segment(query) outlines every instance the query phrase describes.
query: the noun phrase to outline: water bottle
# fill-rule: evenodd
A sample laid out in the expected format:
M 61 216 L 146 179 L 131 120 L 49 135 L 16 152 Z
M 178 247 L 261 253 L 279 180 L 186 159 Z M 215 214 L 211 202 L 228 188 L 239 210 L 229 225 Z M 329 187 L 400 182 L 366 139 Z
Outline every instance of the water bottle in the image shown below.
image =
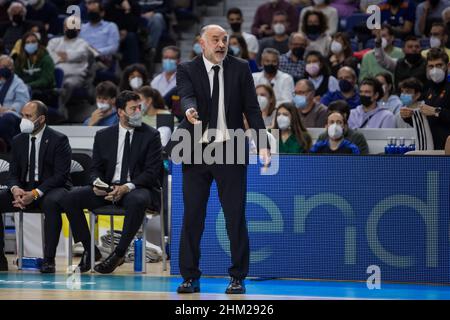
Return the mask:
M 387 143 L 384 150 L 385 150 L 385 154 L 388 155 L 386 154 L 390 154 L 391 148 L 391 139 L 393 138 L 389 137 L 387 139 Z
M 393 155 L 397 154 L 396 138 L 395 137 L 391 137 L 390 147 L 390 151 L 389 154 Z
M 408 151 L 415 151 L 416 149 L 415 143 L 415 139 L 413 136 L 411 139 L 411 142 L 408 148 Z
M 399 142 L 398 150 L 398 154 L 404 155 L 402 154 L 404 154 L 408 151 L 408 147 L 405 144 L 405 139 L 404 137 L 400 137 Z
M 141 237 L 139 237 L 134 240 L 134 271 L 137 272 L 142 272 L 142 251 L 143 241 Z
M 42 258 L 32 257 L 22 257 L 22 270 L 40 270 L 43 260 Z M 19 266 L 19 259 L 16 259 L 14 264 L 18 266 Z

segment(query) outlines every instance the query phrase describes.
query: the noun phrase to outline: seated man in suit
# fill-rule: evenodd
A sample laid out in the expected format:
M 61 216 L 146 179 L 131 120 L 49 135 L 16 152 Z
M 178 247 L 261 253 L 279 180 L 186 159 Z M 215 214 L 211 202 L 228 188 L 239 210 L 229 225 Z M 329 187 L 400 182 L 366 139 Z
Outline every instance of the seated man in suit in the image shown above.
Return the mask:
M 67 191 L 70 187 L 71 148 L 66 136 L 46 126 L 48 108 L 40 101 L 35 100 L 27 103 L 21 111 L 22 119 L 20 124 L 21 134 L 14 137 L 12 145 L 12 158 L 10 163 L 8 189 L 0 192 L 0 270 L 5 272 L 9 266 L 3 253 L 4 245 L 3 223 L 1 213 L 40 208 L 45 215 L 45 254 L 41 272 L 46 273 L 55 273 L 55 256 L 62 225 L 61 215 L 62 209 L 58 204 L 58 200 L 66 195 Z
M 162 168 L 162 149 L 159 131 L 142 123 L 142 117 L 140 95 L 131 91 L 122 91 L 116 99 L 116 106 L 119 118 L 119 124 L 97 131 L 94 142 L 91 185 L 74 189 L 61 202 L 71 220 L 71 226 L 76 243 L 81 241 L 85 250 L 80 266 L 80 272 L 87 272 L 90 268 L 90 232 L 83 211 L 84 207 L 90 210 L 114 203 L 124 207 L 126 212 L 122 234 L 120 241 L 114 252 L 101 263 L 95 266 L 95 271 L 102 273 L 111 273 L 119 266 L 124 263 L 124 257 L 133 238 L 139 229 L 144 217 L 146 208 L 160 197 L 153 194 L 152 190 L 158 183 Z M 108 193 L 97 188 L 92 185 L 97 178 L 108 184 L 114 185 L 114 190 Z M 100 258 L 98 249 L 96 249 L 96 257 Z

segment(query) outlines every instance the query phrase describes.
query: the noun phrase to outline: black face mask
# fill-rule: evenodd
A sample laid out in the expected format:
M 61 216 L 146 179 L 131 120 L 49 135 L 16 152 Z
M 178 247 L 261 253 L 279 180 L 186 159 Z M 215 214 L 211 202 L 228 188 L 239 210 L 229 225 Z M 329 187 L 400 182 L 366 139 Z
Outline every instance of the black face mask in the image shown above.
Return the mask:
M 420 53 L 408 53 L 410 54 L 405 54 L 405 58 L 407 61 L 408 62 L 413 65 L 417 64 L 421 59 L 422 57 Z
M 372 103 L 372 97 L 368 96 L 365 96 L 361 95 L 360 98 L 361 104 L 366 107 L 369 107 Z
M 268 65 L 264 65 L 264 71 L 265 73 L 273 75 L 274 74 L 277 72 L 278 67 L 279 66 L 270 64 Z
M 389 2 L 391 5 L 396 7 L 400 5 L 402 1 L 403 0 L 389 0 Z
M 303 57 L 305 52 L 305 48 L 301 47 L 297 47 L 299 48 L 294 48 L 292 49 L 292 53 L 299 59 L 303 59 Z
M 88 15 L 88 20 L 93 23 L 98 23 L 101 19 L 100 13 L 98 12 L 88 12 L 87 17 Z
M 65 31 L 65 36 L 69 39 L 73 39 L 77 37 L 78 35 L 78 30 L 74 29 L 69 29 Z
M 241 23 L 239 22 L 237 23 L 230 23 L 230 26 L 233 32 L 237 33 L 241 31 Z
M 14 15 L 13 14 L 12 21 L 17 24 L 21 24 L 23 21 L 24 20 L 22 15 L 18 14 Z
M 320 34 L 321 30 L 321 27 L 318 25 L 310 25 L 306 27 L 306 33 L 309 34 L 316 35 Z

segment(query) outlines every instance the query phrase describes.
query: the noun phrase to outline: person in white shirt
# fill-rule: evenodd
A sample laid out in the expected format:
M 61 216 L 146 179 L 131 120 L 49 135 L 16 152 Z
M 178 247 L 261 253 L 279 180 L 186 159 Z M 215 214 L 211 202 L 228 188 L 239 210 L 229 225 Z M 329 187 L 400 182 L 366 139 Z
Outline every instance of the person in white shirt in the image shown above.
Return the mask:
M 181 53 L 179 48 L 175 46 L 168 46 L 162 49 L 162 66 L 163 72 L 158 75 L 153 79 L 151 83 L 151 87 L 159 91 L 159 93 L 163 96 L 176 86 L 176 73 L 177 67 L 180 62 L 180 57 Z
M 64 36 L 52 38 L 47 45 L 47 50 L 54 62 L 55 68 L 59 68 L 64 72 L 63 89 L 64 89 L 60 97 L 60 107 L 64 106 L 71 98 L 73 90 L 80 87 L 83 87 L 87 79 L 89 66 L 89 60 L 92 54 L 89 44 L 86 41 L 79 37 L 80 29 L 80 18 L 73 16 L 69 16 L 64 23 Z
M 240 35 L 244 38 L 247 45 L 248 50 L 250 59 L 256 59 L 257 54 L 259 51 L 259 44 L 258 40 L 255 35 L 242 31 L 242 25 L 244 21 L 243 16 L 241 9 L 237 8 L 230 8 L 227 13 L 227 18 L 231 29 L 228 33 L 231 35 Z
M 294 82 L 292 76 L 279 70 L 278 71 L 279 66 L 280 54 L 277 50 L 271 48 L 267 48 L 263 50 L 261 62 L 264 70 L 261 72 L 253 73 L 253 78 L 256 86 L 260 84 L 266 84 L 271 85 L 274 91 L 277 103 L 276 106 L 280 105 L 281 103 L 290 102 L 292 101 L 292 93 L 294 90 Z

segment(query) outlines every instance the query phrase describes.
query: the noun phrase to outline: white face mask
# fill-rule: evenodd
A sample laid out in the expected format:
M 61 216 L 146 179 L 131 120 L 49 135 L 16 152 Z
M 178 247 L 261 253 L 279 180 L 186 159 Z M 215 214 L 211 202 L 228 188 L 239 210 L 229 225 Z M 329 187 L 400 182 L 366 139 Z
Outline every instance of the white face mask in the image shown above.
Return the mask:
M 431 37 L 430 40 L 430 47 L 433 48 L 439 48 L 441 45 L 441 40 L 439 38 L 435 37 Z
M 429 71 L 428 74 L 428 78 L 432 80 L 433 82 L 437 83 L 441 83 L 445 78 L 445 71 L 440 68 L 435 67 Z
M 333 54 L 338 54 L 342 52 L 343 48 L 341 43 L 337 41 L 333 40 L 331 44 L 331 45 L 330 49 Z
M 386 37 L 385 39 L 383 36 L 381 45 L 384 50 L 388 45 L 388 40 L 387 42 Z
M 108 110 L 110 108 L 110 104 L 106 103 L 97 102 L 97 108 L 103 111 Z
M 140 77 L 135 77 L 131 79 L 129 83 L 131 88 L 134 90 L 135 90 L 141 87 L 143 83 L 143 79 Z
M 22 133 L 24 133 L 31 134 L 34 130 L 35 127 L 34 122 L 31 121 L 31 120 L 24 118 L 22 118 L 20 125 L 20 129 Z
M 335 123 L 334 123 L 328 127 L 328 134 L 329 138 L 336 140 L 340 139 L 343 135 L 343 130 L 342 126 Z
M 258 95 L 257 97 L 259 105 L 261 110 L 264 110 L 268 105 L 268 99 L 264 96 Z
M 290 118 L 288 116 L 284 115 L 278 115 L 277 120 L 277 122 L 279 129 L 284 130 L 289 128 L 290 126 Z
M 280 23 L 278 23 L 273 25 L 273 30 L 276 35 L 281 35 L 285 33 L 286 29 L 284 25 Z
M 139 127 L 142 125 L 142 115 L 141 111 L 137 111 L 132 115 L 131 116 L 127 114 L 127 117 L 129 126 L 134 128 Z

